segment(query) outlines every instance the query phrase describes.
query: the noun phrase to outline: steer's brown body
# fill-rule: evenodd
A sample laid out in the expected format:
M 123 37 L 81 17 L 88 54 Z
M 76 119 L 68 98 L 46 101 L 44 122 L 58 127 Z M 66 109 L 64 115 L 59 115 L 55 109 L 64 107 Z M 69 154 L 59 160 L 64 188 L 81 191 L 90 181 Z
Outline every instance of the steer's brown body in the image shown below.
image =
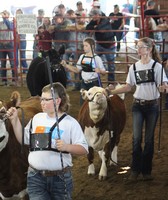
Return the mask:
M 92 87 L 89 91 L 82 91 L 82 97 L 86 100 L 81 109 L 79 113 L 78 119 L 84 131 L 87 141 L 89 145 L 89 150 L 88 159 L 89 163 L 88 174 L 94 174 L 95 172 L 93 163 L 94 157 L 94 150 L 98 151 L 100 157 L 102 161 L 101 168 L 99 174 L 99 179 L 105 179 L 107 175 L 107 164 L 111 157 L 113 162 L 117 164 L 117 147 L 120 139 L 120 135 L 125 125 L 126 119 L 126 114 L 124 101 L 118 95 L 114 95 L 109 97 L 106 92 L 103 88 L 96 87 Z
M 1 113 L 0 126 L 0 196 L 3 200 L 4 197 L 11 197 L 14 195 L 20 194 L 18 196 L 23 199 L 24 196 L 26 196 L 26 182 L 28 163 L 27 159 L 29 150 L 27 146 L 21 146 L 16 139 L 11 125 L 9 120 L 3 121 L 3 119 L 5 112 L 4 110 L 12 106 L 18 106 L 21 108 L 18 108 L 20 120 L 26 125 L 31 118 L 37 113 L 41 111 L 40 101 L 39 97 L 33 97 L 26 100 L 20 103 L 20 96 L 18 92 L 14 92 L 11 97 L 11 100 L 7 102 L 1 102 L 0 115 Z M 23 121 L 24 118 L 24 123 Z

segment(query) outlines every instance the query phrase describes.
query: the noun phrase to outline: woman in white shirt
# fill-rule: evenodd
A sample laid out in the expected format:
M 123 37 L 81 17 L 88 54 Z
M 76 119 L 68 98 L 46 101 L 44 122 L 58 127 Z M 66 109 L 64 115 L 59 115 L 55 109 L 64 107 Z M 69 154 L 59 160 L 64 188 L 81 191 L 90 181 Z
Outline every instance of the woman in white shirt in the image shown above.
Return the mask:
M 137 48 L 138 55 L 140 56 L 140 60 L 138 61 L 129 68 L 129 70 L 126 81 L 126 84 L 122 87 L 118 89 L 111 90 L 111 94 L 115 94 L 124 93 L 131 91 L 132 87 L 137 86 L 133 95 L 134 99 L 132 107 L 133 121 L 133 145 L 132 158 L 131 173 L 127 180 L 133 181 L 137 181 L 139 175 L 142 174 L 143 176 L 143 180 L 151 180 L 154 178 L 151 176 L 152 168 L 152 162 L 154 150 L 154 134 L 157 121 L 159 114 L 159 100 L 160 94 L 158 88 L 162 82 L 165 84 L 168 82 L 165 72 L 162 73 L 162 65 L 160 64 L 161 60 L 158 52 L 152 39 L 146 37 L 142 38 L 138 41 Z M 143 126 L 145 122 L 144 135 L 144 148 L 142 147 L 143 135 Z

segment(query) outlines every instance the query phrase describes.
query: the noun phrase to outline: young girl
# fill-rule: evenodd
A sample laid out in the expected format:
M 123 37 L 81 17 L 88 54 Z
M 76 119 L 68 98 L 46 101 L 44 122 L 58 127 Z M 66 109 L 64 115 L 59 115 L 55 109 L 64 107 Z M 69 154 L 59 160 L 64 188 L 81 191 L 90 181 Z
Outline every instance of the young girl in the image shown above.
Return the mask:
M 106 71 L 103 64 L 102 60 L 99 56 L 95 54 L 95 42 L 93 38 L 88 37 L 84 39 L 83 44 L 84 54 L 82 54 L 77 62 L 76 67 L 69 65 L 64 61 L 62 61 L 63 66 L 70 71 L 75 73 L 79 73 L 81 72 L 82 83 L 81 84 L 81 88 L 88 90 L 92 87 L 95 86 L 101 86 L 100 83 L 99 74 L 106 74 Z
M 25 135 L 24 140 L 26 144 L 30 146 L 30 152 L 28 158 L 29 164 L 29 168 L 27 178 L 27 187 L 30 200 L 39 199 L 52 199 L 54 200 L 58 199 L 63 200 L 63 199 L 72 200 L 72 191 L 73 187 L 71 169 L 72 165 L 72 158 L 71 154 L 80 155 L 87 154 L 88 150 L 88 146 L 84 137 L 83 132 L 79 124 L 76 120 L 66 113 L 68 111 L 70 103 L 69 102 L 69 97 L 66 92 L 65 88 L 58 82 L 53 84 L 53 89 L 55 98 L 52 97 L 50 85 L 45 86 L 42 90 L 41 101 L 41 105 L 43 112 L 37 114 L 33 117 L 32 122 L 28 124 L 25 128 Z M 9 118 L 13 127 L 17 140 L 22 144 L 22 128 L 17 112 L 17 108 L 12 107 L 6 112 Z M 56 106 L 57 113 L 59 125 L 59 130 L 58 127 L 53 128 L 53 124 L 57 121 L 55 106 Z M 52 126 L 51 138 L 47 140 L 46 136 L 49 135 Z
M 52 33 L 51 35 L 47 29 L 46 30 L 44 26 L 39 26 L 38 29 L 38 34 L 36 35 L 36 39 L 38 42 L 37 47 L 39 52 L 46 52 L 52 49 Z
M 123 87 L 111 91 L 112 94 L 116 94 L 129 92 L 133 86 L 136 86 L 136 89 L 133 95 L 134 99 L 132 107 L 133 121 L 133 144 L 132 163 L 131 167 L 132 171 L 127 180 L 136 181 L 141 172 L 143 176 L 143 180 L 151 180 L 153 179 L 151 175 L 152 169 L 152 162 L 154 150 L 154 134 L 157 121 L 159 113 L 159 100 L 160 94 L 158 88 L 161 83 L 162 70 L 162 66 L 160 63 L 161 60 L 152 39 L 146 37 L 142 38 L 138 41 L 137 49 L 139 56 L 142 58 L 129 68 L 129 71 L 127 76 L 126 83 Z M 163 85 L 168 81 L 165 73 L 163 70 Z M 145 122 L 144 133 L 144 148 L 142 147 L 143 135 L 143 125 Z

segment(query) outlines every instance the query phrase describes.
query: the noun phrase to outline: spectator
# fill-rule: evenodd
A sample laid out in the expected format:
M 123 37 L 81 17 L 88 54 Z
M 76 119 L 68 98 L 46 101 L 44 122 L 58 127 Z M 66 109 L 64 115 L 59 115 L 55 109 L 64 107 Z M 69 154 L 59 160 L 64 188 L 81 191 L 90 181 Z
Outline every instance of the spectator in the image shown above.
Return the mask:
M 93 4 L 93 9 L 92 7 L 93 11 L 95 9 L 99 9 L 101 12 L 101 16 L 106 16 L 104 12 L 102 12 L 100 6 L 101 6 L 99 2 L 100 1 L 94 1 Z
M 72 155 L 84 155 L 88 153 L 88 146 L 81 127 L 77 121 L 69 115 L 67 113 L 70 105 L 68 96 L 65 89 L 59 82 L 53 84 L 53 91 L 55 94 L 55 99 L 53 98 L 51 90 L 50 85 L 45 86 L 42 90 L 41 105 L 43 112 L 37 114 L 33 117 L 32 121 L 28 123 L 26 127 L 24 128 L 25 136 L 24 140 L 26 145 L 29 145 L 30 149 L 28 157 L 29 166 L 28 170 L 27 179 L 27 189 L 29 196 L 30 200 L 36 199 L 37 200 L 50 200 L 48 199 L 57 200 L 62 200 L 64 199 L 71 200 L 72 198 L 73 185 L 71 167 L 73 166 L 72 159 Z M 14 132 L 17 139 L 20 144 L 22 143 L 22 126 L 18 116 L 17 108 L 12 107 L 6 112 L 9 118 L 13 127 Z M 57 122 L 56 115 L 56 111 L 58 116 L 58 120 Z M 59 121 L 59 128 L 57 127 Z M 51 135 L 51 137 L 46 137 Z M 45 138 L 42 136 L 46 136 Z
M 164 54 L 162 55 L 162 59 L 165 60 L 167 60 L 168 58 L 168 16 L 166 16 L 163 18 L 164 22 L 163 23 L 158 25 L 156 28 L 156 29 L 161 31 L 162 32 L 162 36 L 164 40 L 165 38 Z
M 123 31 L 122 31 L 124 27 L 124 23 L 123 14 L 119 12 L 119 7 L 118 5 L 114 5 L 114 12 L 110 13 L 109 15 L 112 28 L 112 30 L 114 30 L 118 32 L 114 32 L 114 36 L 116 37 L 117 43 L 117 50 L 119 53 L 120 49 L 120 40 L 122 39 L 123 35 Z
M 39 9 L 38 11 L 37 22 L 37 27 L 39 27 L 42 23 L 43 18 L 45 14 L 44 10 L 43 9 Z M 34 35 L 34 40 L 35 38 L 33 46 L 33 59 L 37 57 L 38 55 L 38 48 L 37 44 L 38 46 L 38 41 L 35 39 L 36 35 Z
M 149 34 L 147 36 L 155 40 L 156 41 L 158 50 L 160 50 L 160 46 L 162 46 L 158 43 L 162 41 L 162 36 L 161 32 L 156 32 L 156 29 L 157 25 L 163 22 L 162 18 L 159 17 L 159 13 L 155 8 L 155 1 L 153 0 L 148 0 L 146 4 L 146 11 L 145 9 L 144 14 L 145 20 L 146 30 L 150 30 Z
M 126 15 L 125 13 L 132 13 L 131 14 L 133 13 L 133 6 L 134 5 L 130 4 L 129 0 L 127 0 L 127 3 L 123 5 L 122 13 L 124 13 L 125 15 L 126 17 L 125 19 L 125 23 L 126 25 L 130 25 L 130 17 L 128 16 L 127 18 L 127 14 Z
M 74 55 L 76 48 L 76 35 L 74 30 L 70 30 L 72 25 L 72 21 L 66 18 L 62 14 L 58 13 L 57 13 L 54 18 L 54 33 L 53 37 L 54 41 L 54 46 L 57 51 L 60 47 L 60 45 L 64 45 L 65 47 L 66 52 L 65 53 L 63 56 L 63 59 L 67 61 L 74 59 Z M 70 72 L 67 71 L 66 73 L 67 77 L 67 81 L 68 81 L 67 85 L 71 86 L 75 86 L 74 85 L 72 82 L 72 80 Z
M 146 36 L 147 36 L 155 40 L 157 49 L 159 51 L 161 50 L 162 34 L 163 33 L 157 30 L 157 26 L 154 19 L 151 17 L 149 17 L 145 19 L 145 29 L 147 33 Z
M 66 12 L 66 17 L 71 21 L 74 26 L 76 22 L 76 15 L 74 10 L 70 9 Z
M 84 21 L 88 21 L 87 16 L 87 10 L 83 8 L 83 5 L 81 1 L 79 1 L 76 3 L 77 9 L 75 12 L 76 15 L 79 16 L 80 16 L 84 19 L 86 20 Z
M 43 23 L 39 25 L 42 25 L 46 30 L 50 30 L 49 29 L 51 25 L 51 22 L 49 17 L 43 17 L 42 22 Z
M 79 20 L 77 18 L 77 14 L 75 14 L 75 12 L 71 9 L 69 10 L 68 10 L 66 14 L 67 18 L 71 20 L 72 24 L 71 28 L 73 29 L 72 31 L 81 29 L 81 26 L 82 24 L 79 25 Z M 75 91 L 80 90 L 80 85 L 79 81 L 80 79 L 80 75 L 78 74 L 74 74 L 75 83 L 74 84 L 74 88 L 71 90 Z M 75 34 L 77 35 L 73 37 L 76 37 L 77 41 L 75 47 L 75 51 L 79 49 L 78 48 L 80 41 L 82 41 L 82 33 L 77 31 L 76 33 L 75 32 L 71 34 Z M 74 65 L 75 61 L 76 62 L 78 58 L 78 54 L 77 52 L 73 52 L 75 53 L 71 54 L 71 62 L 72 60 L 71 64 Z M 81 20 L 82 18 L 79 17 L 81 22 Z
M 17 42 L 16 45 L 16 63 L 17 67 L 19 63 L 18 54 L 19 52 L 20 56 L 21 60 L 20 58 L 21 63 L 20 63 L 22 67 L 21 70 L 23 67 L 23 73 L 27 73 L 28 65 L 27 66 L 26 55 L 26 48 L 27 44 L 26 39 L 26 34 L 18 34 L 16 31 L 16 39 L 17 37 L 16 42 Z M 17 9 L 19 10 L 16 10 L 16 21 L 17 19 L 17 15 L 19 14 L 23 14 L 23 11 L 21 9 Z M 16 22 L 17 24 L 17 21 Z
M 162 19 L 159 17 L 159 13 L 156 9 L 155 11 L 155 1 L 153 0 L 148 0 L 146 6 L 146 10 L 144 12 L 144 16 L 146 19 L 146 16 L 152 16 L 152 17 L 154 20 L 156 24 L 157 26 L 158 24 L 163 22 Z
M 40 56 L 45 55 L 41 52 L 46 52 L 50 50 L 52 47 L 53 32 L 51 22 L 49 17 L 45 17 L 42 19 L 42 23 L 38 28 L 38 33 L 35 37 L 37 42 L 37 48 L 39 57 Z
M 55 15 L 59 13 L 60 14 L 64 16 L 65 16 L 66 12 L 66 8 L 65 8 L 64 4 L 59 4 L 59 5 L 55 7 L 53 12 L 54 14 Z
M 109 70 L 108 77 L 108 81 L 115 81 L 115 67 L 114 63 L 115 59 L 115 50 L 116 52 L 114 37 L 114 33 L 112 32 L 111 25 L 108 18 L 100 18 L 102 17 L 102 13 L 101 10 L 97 9 L 92 9 L 90 13 L 91 18 L 92 17 L 91 21 L 87 24 L 86 29 L 92 31 L 90 32 L 95 34 L 95 38 L 97 42 L 96 49 L 96 53 L 97 51 L 98 55 L 102 55 L 104 52 L 104 56 L 105 56 L 108 63 L 108 72 Z
M 135 33 L 135 38 L 139 39 L 140 37 L 141 22 L 141 18 L 139 17 L 135 17 L 134 21 L 135 19 L 135 28 L 137 28 L 137 31 Z M 137 1 L 137 5 L 133 6 L 135 7 L 134 12 L 134 14 L 141 16 L 141 8 L 138 4 L 138 3 Z
M 46 52 L 47 52 L 52 49 L 52 34 L 48 33 L 50 32 L 44 28 L 45 27 L 41 25 L 41 26 L 38 27 L 38 34 L 36 36 L 36 41 L 38 41 L 37 48 L 38 46 L 38 51 L 39 53 Z
M 64 17 L 66 13 L 66 9 L 64 5 L 62 4 L 61 3 L 58 7 L 58 13 L 62 14 Z
M 14 53 L 13 30 L 13 22 L 12 22 L 9 20 L 10 14 L 7 10 L 2 11 L 0 14 L 2 17 L 3 21 L 0 22 L 0 57 L 2 72 L 1 74 L 2 78 L 3 85 L 7 85 L 8 84 L 7 79 L 7 71 L 6 67 L 7 61 L 7 56 L 8 56 L 10 64 L 12 71 L 12 81 L 15 81 L 15 79 L 17 76 L 16 70 L 14 70 Z
M 89 34 L 86 32 L 85 31 L 85 30 L 87 23 L 85 19 L 85 17 L 83 17 L 79 14 L 75 14 L 77 15 L 76 20 L 76 27 L 78 31 L 76 34 L 77 34 L 77 40 L 78 42 L 77 47 L 78 52 L 79 50 L 80 55 L 83 50 L 83 40 L 87 37 L 88 37 Z

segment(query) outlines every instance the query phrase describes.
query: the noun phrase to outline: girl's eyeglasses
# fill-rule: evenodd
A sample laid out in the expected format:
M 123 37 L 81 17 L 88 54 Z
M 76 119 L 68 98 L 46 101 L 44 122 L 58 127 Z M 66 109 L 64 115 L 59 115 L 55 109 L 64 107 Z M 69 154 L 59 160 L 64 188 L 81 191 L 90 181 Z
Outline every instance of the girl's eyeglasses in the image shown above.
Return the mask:
M 137 44 L 136 49 L 148 48 L 148 46 L 138 46 Z
M 43 102 L 41 101 L 46 102 L 53 100 L 53 98 L 40 98 L 40 102 Z

